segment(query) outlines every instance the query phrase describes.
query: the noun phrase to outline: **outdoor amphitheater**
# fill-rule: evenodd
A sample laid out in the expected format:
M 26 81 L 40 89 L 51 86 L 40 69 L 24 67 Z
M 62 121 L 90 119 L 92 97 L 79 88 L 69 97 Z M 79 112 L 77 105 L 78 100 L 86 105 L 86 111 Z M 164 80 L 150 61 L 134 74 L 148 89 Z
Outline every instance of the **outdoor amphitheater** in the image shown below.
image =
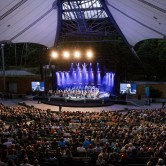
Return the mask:
M 36 0 L 0 0 L 0 7 L 0 131 L 0 166 L 166 166 L 166 67 L 166 0 L 160 0 Z

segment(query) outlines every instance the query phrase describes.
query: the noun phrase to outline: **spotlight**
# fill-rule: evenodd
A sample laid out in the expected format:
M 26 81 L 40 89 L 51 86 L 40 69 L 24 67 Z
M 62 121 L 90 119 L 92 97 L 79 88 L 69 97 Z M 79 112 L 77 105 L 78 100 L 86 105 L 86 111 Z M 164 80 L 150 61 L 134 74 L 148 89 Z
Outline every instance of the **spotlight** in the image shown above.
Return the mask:
M 56 51 L 52 51 L 51 53 L 51 57 L 55 59 L 58 58 L 58 53 Z
M 70 53 L 68 51 L 64 51 L 63 53 L 63 57 L 66 59 L 68 59 L 70 57 Z
M 86 56 L 87 54 L 87 58 L 90 59 L 93 57 L 93 52 L 90 50 L 88 50 Z
M 80 51 L 76 51 L 74 52 L 74 56 L 76 59 L 80 58 L 81 54 Z

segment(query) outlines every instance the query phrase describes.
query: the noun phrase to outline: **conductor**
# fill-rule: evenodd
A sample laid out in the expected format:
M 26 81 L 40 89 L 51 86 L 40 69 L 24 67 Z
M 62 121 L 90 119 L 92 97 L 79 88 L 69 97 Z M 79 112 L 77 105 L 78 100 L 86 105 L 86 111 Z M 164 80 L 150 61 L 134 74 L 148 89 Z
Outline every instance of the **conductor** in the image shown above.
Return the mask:
M 59 112 L 63 111 L 62 110 L 62 105 L 60 103 L 59 108 Z

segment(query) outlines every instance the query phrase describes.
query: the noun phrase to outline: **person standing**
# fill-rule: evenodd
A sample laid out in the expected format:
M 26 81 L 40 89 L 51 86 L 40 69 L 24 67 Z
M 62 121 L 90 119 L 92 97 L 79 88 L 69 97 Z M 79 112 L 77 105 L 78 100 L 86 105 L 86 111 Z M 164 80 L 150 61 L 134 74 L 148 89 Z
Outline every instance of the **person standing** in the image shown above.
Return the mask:
M 165 102 L 162 102 L 162 108 L 165 108 Z
M 59 108 L 59 112 L 63 111 L 62 110 L 62 105 L 60 103 Z

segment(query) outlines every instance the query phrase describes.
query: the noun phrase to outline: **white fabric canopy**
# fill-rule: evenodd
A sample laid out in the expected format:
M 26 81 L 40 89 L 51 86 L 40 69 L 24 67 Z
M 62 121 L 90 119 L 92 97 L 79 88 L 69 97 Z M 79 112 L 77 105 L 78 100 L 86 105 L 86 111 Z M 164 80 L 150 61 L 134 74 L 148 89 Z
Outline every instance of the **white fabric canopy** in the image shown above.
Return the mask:
M 53 4 L 56 0 L 0 0 L 0 42 L 5 41 L 10 41 L 14 43 L 26 42 L 37 43 L 44 45 L 50 48 L 54 45 L 57 30 L 58 22 L 58 12 L 57 8 L 53 8 Z M 122 32 L 131 46 L 133 46 L 140 41 L 147 39 L 157 38 L 162 39 L 166 37 L 166 0 L 105 0 L 109 10 Z
M 56 0 L 0 0 L 0 40 L 1 42 L 5 40 L 10 41 L 13 43 L 19 43 L 23 42 L 38 43 L 44 45 L 48 47 L 52 47 L 54 44 L 57 28 L 57 22 L 58 24 L 57 17 L 57 9 L 53 9 L 53 2 Z
M 131 46 L 133 46 L 140 41 L 147 39 L 153 39 L 157 38 L 162 39 L 166 37 L 166 0 L 106 0 L 106 3 L 110 12 L 124 35 Z

